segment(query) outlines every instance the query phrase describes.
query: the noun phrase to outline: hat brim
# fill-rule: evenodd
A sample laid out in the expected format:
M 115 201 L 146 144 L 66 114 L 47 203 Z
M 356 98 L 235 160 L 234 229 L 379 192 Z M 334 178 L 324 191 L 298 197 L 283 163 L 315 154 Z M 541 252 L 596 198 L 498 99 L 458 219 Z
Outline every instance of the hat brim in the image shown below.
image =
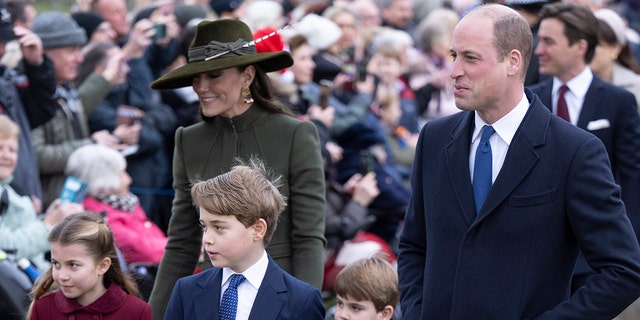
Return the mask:
M 280 70 L 289 67 L 293 64 L 293 60 L 290 54 L 284 50 L 279 52 L 271 52 L 232 57 L 218 58 L 207 61 L 203 61 L 191 62 L 187 64 L 168 72 L 150 84 L 152 89 L 163 90 L 191 86 L 193 78 L 197 75 L 208 72 L 216 71 L 233 67 L 245 66 L 255 64 L 266 72 L 270 72 Z

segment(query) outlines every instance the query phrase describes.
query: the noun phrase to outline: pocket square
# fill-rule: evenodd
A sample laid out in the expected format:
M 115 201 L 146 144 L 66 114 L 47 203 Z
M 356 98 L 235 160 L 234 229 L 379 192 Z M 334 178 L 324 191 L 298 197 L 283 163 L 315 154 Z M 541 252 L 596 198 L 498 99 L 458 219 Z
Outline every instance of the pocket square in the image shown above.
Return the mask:
M 603 129 L 610 127 L 610 124 L 608 119 L 600 119 L 598 120 L 590 121 L 587 126 L 587 130 L 591 131 Z

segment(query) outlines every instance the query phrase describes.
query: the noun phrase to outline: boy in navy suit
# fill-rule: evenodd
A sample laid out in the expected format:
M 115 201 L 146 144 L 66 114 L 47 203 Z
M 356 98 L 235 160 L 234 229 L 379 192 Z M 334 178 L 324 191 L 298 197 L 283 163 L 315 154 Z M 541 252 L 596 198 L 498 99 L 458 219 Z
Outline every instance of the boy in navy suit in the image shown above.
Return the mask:
M 174 287 L 164 319 L 319 319 L 324 319 L 325 311 L 322 299 L 318 290 L 288 274 L 275 264 L 265 250 L 275 231 L 279 213 L 284 209 L 285 199 L 278 190 L 279 178 L 271 180 L 262 162 L 256 158 L 245 164 L 237 165 L 230 171 L 208 180 L 196 183 L 192 188 L 191 192 L 194 203 L 199 208 L 200 220 L 203 232 L 203 244 L 205 252 L 210 258 L 214 267 L 198 274 L 181 278 Z M 235 290 L 237 304 L 227 302 L 226 295 L 233 295 Z

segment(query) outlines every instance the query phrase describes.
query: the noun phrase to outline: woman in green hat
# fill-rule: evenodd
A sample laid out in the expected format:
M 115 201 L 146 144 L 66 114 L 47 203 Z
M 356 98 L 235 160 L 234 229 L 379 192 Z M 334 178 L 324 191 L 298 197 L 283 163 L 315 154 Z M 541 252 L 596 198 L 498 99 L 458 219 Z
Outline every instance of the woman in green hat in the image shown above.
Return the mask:
M 287 108 L 275 100 L 266 73 L 289 67 L 294 63 L 288 51 L 257 53 L 250 28 L 239 20 L 223 19 L 215 21 L 204 21 L 199 24 L 189 50 L 187 64 L 165 74 L 150 85 L 155 89 L 172 89 L 191 85 L 199 98 L 202 122 L 176 130 L 173 164 L 173 186 L 175 193 L 168 231 L 169 240 L 156 279 L 150 299 L 155 319 L 162 319 L 173 287 L 177 279 L 193 273 L 200 255 L 202 238 L 198 213 L 193 205 L 189 190 L 194 181 L 205 180 L 230 170 L 236 157 L 246 160 L 256 155 L 277 175 L 284 177 L 285 182 L 280 190 L 287 199 L 286 209 L 280 215 L 278 227 L 267 251 L 280 267 L 296 277 L 320 289 L 323 278 L 324 217 L 324 172 L 317 133 L 313 123 L 300 121 L 291 116 Z M 207 260 L 205 266 L 212 266 Z

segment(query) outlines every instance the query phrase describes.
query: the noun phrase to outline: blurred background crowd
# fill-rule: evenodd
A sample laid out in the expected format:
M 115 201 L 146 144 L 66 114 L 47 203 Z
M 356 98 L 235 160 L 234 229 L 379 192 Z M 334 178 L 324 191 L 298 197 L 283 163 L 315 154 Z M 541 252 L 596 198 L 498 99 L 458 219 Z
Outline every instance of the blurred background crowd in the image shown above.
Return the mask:
M 269 74 L 277 96 L 297 118 L 314 122 L 320 137 L 326 182 L 325 236 L 327 240 L 324 290 L 330 291 L 337 269 L 371 249 L 345 250 L 345 246 L 371 241 L 393 261 L 399 232 L 411 192 L 408 182 L 420 128 L 429 121 L 457 112 L 449 73 L 451 62 L 449 47 L 454 27 L 464 14 L 482 3 L 495 2 L 510 6 L 526 18 L 536 39 L 539 9 L 554 0 L 213 0 L 85 0 L 69 1 L 2 0 L 0 7 L 0 77 L 0 114 L 5 114 L 20 128 L 15 170 L 0 174 L 3 194 L 11 187 L 13 199 L 28 199 L 29 213 L 15 213 L 17 218 L 9 220 L 9 212 L 0 212 L 0 249 L 28 258 L 47 251 L 39 243 L 37 251 L 18 248 L 14 243 L 19 232 L 34 248 L 43 235 L 32 230 L 47 230 L 64 216 L 79 209 L 72 207 L 60 209 L 59 195 L 69 174 L 83 179 L 89 186 L 84 208 L 105 214 L 128 264 L 151 269 L 159 263 L 165 246 L 173 196 L 171 167 L 176 128 L 200 122 L 199 101 L 191 86 L 172 90 L 151 90 L 149 84 L 164 73 L 186 64 L 188 49 L 198 23 L 203 20 L 240 19 L 252 29 L 258 52 L 289 50 L 295 62 L 290 68 Z M 640 0 L 565 0 L 591 8 L 601 20 L 599 42 L 590 67 L 599 78 L 631 91 L 640 102 Z M 534 85 L 546 77 L 538 72 L 537 58 L 534 52 L 525 85 Z M 147 295 L 153 280 L 144 271 L 139 284 Z M 48 267 L 45 260 L 36 259 L 42 271 Z M 41 39 L 41 47 L 30 42 L 34 35 Z M 25 227 L 29 216 L 38 226 Z M 0 147 L 0 166 L 5 157 Z

